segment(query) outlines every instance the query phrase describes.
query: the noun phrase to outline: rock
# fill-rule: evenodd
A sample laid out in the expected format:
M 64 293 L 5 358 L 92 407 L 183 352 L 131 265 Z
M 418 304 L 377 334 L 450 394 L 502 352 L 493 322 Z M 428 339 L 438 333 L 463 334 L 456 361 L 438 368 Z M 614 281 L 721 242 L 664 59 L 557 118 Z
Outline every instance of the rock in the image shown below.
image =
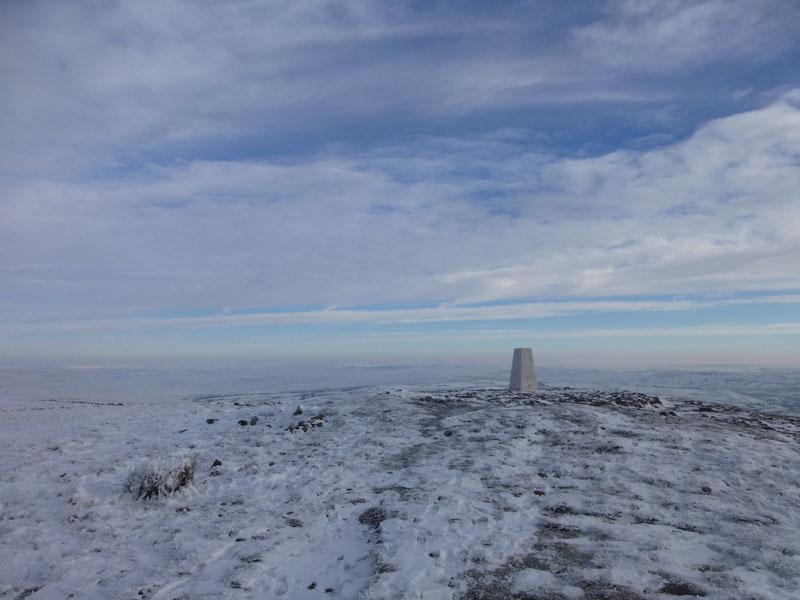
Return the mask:
M 671 581 L 667 583 L 659 590 L 661 593 L 678 596 L 697 596 L 704 597 L 706 594 L 704 590 L 697 585 L 681 581 Z
M 709 412 L 714 412 L 713 408 L 706 406 L 702 406 L 697 410 L 700 412 L 708 413 Z
M 206 421 L 208 424 L 212 424 L 216 422 L 218 420 L 215 418 L 210 418 L 206 419 Z
M 300 406 L 298 405 L 296 409 L 293 413 L 294 416 L 297 416 L 303 414 L 303 412 Z
M 631 589 L 622 585 L 597 582 L 593 582 L 584 587 L 584 598 L 594 600 L 645 600 L 645 598 Z
M 246 426 L 248 425 L 248 421 L 246 420 L 239 420 L 238 423 L 241 426 Z
M 701 490 L 703 494 L 707 494 L 705 495 L 711 494 L 712 490 L 712 488 L 708 486 L 702 486 Z
M 390 517 L 386 511 L 386 510 L 380 507 L 373 507 L 366 510 L 359 515 L 358 519 L 361 524 L 366 525 L 375 530 L 379 529 L 381 522 Z
M 604 454 L 619 454 L 623 450 L 623 446 L 616 445 L 610 444 L 612 445 L 604 445 L 599 447 L 595 449 L 595 453 Z
M 312 582 L 311 584 L 307 586 L 307 589 L 311 590 L 315 589 L 316 585 L 316 582 Z
M 258 416 L 254 416 L 250 419 L 249 424 L 252 426 L 256 425 L 259 419 L 259 417 Z
M 219 459 L 215 459 L 212 464 L 212 468 L 223 465 L 222 464 L 222 463 Z
M 453 435 L 453 431 L 451 430 L 447 430 L 444 432 L 444 436 L 446 437 L 450 437 Z

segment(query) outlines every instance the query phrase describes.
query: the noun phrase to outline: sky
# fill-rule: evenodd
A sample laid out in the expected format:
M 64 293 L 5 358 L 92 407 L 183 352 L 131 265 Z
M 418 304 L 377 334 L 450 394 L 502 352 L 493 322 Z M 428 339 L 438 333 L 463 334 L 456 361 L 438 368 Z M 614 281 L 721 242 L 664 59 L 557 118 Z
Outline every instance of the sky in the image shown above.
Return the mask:
M 538 364 L 562 366 L 649 366 L 687 364 L 800 366 L 800 4 L 794 0 L 543 0 L 526 2 L 307 0 L 201 2 L 185 0 L 34 1 L 0 3 L 0 359 L 106 360 L 321 356 L 370 364 L 470 357 L 510 363 L 512 348 L 532 346 Z

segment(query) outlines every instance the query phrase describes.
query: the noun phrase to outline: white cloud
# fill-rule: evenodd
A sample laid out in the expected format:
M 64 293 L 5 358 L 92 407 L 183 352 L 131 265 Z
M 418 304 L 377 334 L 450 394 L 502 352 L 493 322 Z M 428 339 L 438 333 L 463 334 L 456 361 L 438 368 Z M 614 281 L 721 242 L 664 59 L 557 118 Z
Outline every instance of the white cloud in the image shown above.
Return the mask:
M 796 7 L 790 2 L 610 2 L 606 18 L 596 18 L 597 5 L 585 5 L 586 15 L 563 10 L 561 2 L 501 6 L 363 2 L 239 1 L 199 4 L 183 0 L 104 2 L 7 3 L 0 26 L 0 76 L 5 84 L 0 103 L 0 163 L 6 172 L 46 173 L 72 177 L 96 170 L 237 150 L 242 141 L 286 145 L 301 137 L 317 144 L 350 128 L 393 131 L 389 124 L 402 123 L 415 131 L 471 115 L 591 104 L 600 113 L 602 106 L 632 105 L 646 111 L 648 103 L 676 102 L 675 82 L 636 78 L 636 65 L 667 70 L 730 57 L 768 56 L 795 40 Z
M 773 57 L 791 43 L 792 25 L 800 15 L 797 3 L 784 0 L 766 0 L 755 4 L 746 0 L 617 0 L 607 3 L 607 18 L 576 29 L 574 33 L 576 43 L 589 61 L 613 66 L 661 72 L 730 60 L 751 60 L 759 62 Z
M 758 82 L 738 73 L 748 65 L 766 65 L 796 39 L 796 4 L 789 2 L 631 2 L 585 3 L 586 13 L 564 11 L 562 2 L 510 6 L 384 3 L 244 0 L 200 5 L 182 0 L 104 3 L 62 2 L 6 3 L 0 22 L 0 275 L 0 328 L 20 332 L 127 330 L 294 323 L 470 321 L 541 317 L 601 311 L 682 310 L 692 302 L 581 301 L 585 299 L 800 290 L 796 257 L 800 255 L 800 91 L 790 91 L 768 106 L 712 120 L 677 142 L 696 123 L 683 114 L 706 102 L 716 116 L 732 110 L 714 102 L 741 102 L 739 111 L 755 106 L 773 80 L 759 71 Z M 590 151 L 596 131 L 607 148 L 625 147 L 618 131 L 633 124 L 663 145 L 655 150 Z M 442 303 L 438 308 L 372 311 L 295 309 L 305 306 L 408 305 Z M 220 306 L 230 313 L 219 317 L 161 319 L 129 318 Z M 733 75 L 714 70 L 713 92 L 699 93 L 710 65 L 724 65 Z M 523 303 L 465 309 L 469 302 Z
M 562 159 L 528 151 L 528 145 L 512 137 L 452 139 L 421 138 L 404 147 L 390 147 L 372 152 L 342 152 L 288 165 L 259 161 L 198 161 L 152 169 L 149 177 L 85 183 L 19 181 L 8 185 L 0 211 L 0 266 L 4 283 L 3 311 L 10 320 L 127 316 L 180 308 L 352 305 L 416 302 L 464 302 L 635 295 L 661 295 L 799 289 L 800 210 L 795 191 L 800 188 L 800 112 L 789 96 L 770 107 L 710 122 L 687 141 L 649 152 L 621 151 L 590 159 Z

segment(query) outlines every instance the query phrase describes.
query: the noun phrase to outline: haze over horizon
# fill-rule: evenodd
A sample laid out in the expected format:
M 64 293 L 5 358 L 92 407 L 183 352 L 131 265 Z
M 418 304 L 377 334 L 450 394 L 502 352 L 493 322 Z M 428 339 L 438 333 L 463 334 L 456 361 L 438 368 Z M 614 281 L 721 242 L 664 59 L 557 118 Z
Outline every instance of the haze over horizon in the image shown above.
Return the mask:
M 201 3 L 175 0 L 4 3 L 0 16 L 0 364 L 23 359 L 85 361 L 235 360 L 311 356 L 341 363 L 385 364 L 465 357 L 509 364 L 514 346 L 532 346 L 538 364 L 592 367 L 721 364 L 800 366 L 800 4 L 792 0 L 453 2 L 292 1 Z

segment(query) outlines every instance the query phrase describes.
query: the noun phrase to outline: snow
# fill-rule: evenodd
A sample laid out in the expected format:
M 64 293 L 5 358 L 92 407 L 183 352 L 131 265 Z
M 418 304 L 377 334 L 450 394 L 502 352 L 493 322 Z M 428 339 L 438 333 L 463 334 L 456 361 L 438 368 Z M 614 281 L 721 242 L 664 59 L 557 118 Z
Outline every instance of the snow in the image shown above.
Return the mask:
M 5 392 L 0 402 L 0 598 L 63 599 L 293 598 L 304 599 L 674 598 L 681 592 L 713 598 L 796 599 L 800 584 L 800 418 L 668 393 L 661 403 L 641 394 L 585 389 L 551 389 L 524 393 L 476 385 L 444 386 L 421 385 L 193 396 L 186 398 L 107 397 L 31 397 Z M 130 473 L 148 465 L 168 470 L 193 459 L 198 465 L 192 484 L 171 495 L 138 500 L 123 488 Z

